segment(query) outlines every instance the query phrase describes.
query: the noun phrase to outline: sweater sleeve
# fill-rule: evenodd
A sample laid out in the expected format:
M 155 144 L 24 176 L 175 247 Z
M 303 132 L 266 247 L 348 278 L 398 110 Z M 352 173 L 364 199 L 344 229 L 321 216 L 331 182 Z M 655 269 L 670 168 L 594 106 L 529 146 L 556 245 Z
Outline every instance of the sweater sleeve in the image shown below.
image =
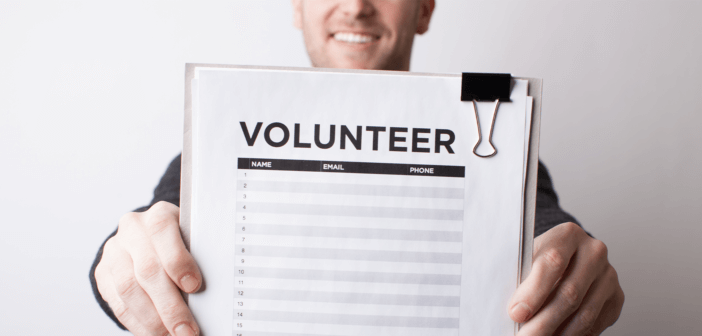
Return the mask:
M 572 222 L 580 225 L 574 217 L 560 208 L 558 197 L 556 193 L 550 176 L 547 169 L 543 163 L 539 160 L 537 180 L 537 192 L 536 203 L 534 237 L 537 237 L 554 227 L 562 223 L 568 222 Z
M 133 212 L 142 212 L 148 210 L 154 204 L 160 201 L 166 201 L 178 206 L 180 202 L 180 186 L 181 164 L 181 155 L 178 155 L 170 164 L 154 191 L 153 199 L 148 206 L 138 208 Z M 107 238 L 100 247 L 97 253 L 89 272 L 89 277 L 93 293 L 98 303 L 105 313 L 116 323 L 119 328 L 126 330 L 126 328 L 121 324 L 108 304 L 102 297 L 98 290 L 95 275 L 95 270 L 101 259 L 103 253 L 103 249 L 106 242 L 118 232 L 116 228 Z

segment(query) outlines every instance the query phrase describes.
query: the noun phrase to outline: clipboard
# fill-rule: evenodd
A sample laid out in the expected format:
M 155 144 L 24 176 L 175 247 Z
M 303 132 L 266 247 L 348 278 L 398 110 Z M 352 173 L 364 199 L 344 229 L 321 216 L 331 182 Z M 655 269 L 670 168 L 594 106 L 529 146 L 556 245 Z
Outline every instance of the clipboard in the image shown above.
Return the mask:
M 332 73 L 373 74 L 384 74 L 396 76 L 466 77 L 462 74 L 449 75 L 441 74 L 409 73 L 402 73 L 390 71 L 377 71 L 342 69 L 332 69 L 277 67 L 244 66 L 203 64 L 187 64 L 185 74 L 185 108 L 184 143 L 182 159 L 180 223 L 181 231 L 186 247 L 190 250 L 192 208 L 189 201 L 193 194 L 192 186 L 193 180 L 193 110 L 192 81 L 195 77 L 195 69 L 236 69 L 286 71 L 298 71 Z M 527 158 L 524 167 L 524 193 L 522 210 L 520 267 L 518 273 L 518 278 L 515 282 L 515 287 L 528 276 L 531 269 L 535 215 L 536 188 L 538 165 L 539 137 L 541 109 L 542 83 L 541 79 L 516 77 L 514 79 L 528 80 L 528 96 L 532 98 L 531 115 L 525 151 Z M 499 129 L 499 124 L 495 124 L 493 119 L 492 127 Z M 187 303 L 189 295 L 184 294 Z M 515 334 L 519 326 L 515 324 Z M 476 110 L 476 120 L 477 118 L 477 105 Z M 497 113 L 497 109 L 493 114 Z

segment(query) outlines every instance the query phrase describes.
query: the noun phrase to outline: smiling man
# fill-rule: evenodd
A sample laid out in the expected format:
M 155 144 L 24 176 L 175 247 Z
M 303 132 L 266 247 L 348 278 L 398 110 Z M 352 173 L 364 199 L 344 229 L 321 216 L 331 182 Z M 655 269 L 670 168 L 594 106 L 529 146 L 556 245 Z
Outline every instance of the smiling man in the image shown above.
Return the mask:
M 338 1 L 309 1 L 293 0 L 294 23 L 297 28 L 302 30 L 308 54 L 314 67 L 334 68 L 400 70 L 409 70 L 411 52 L 415 34 L 422 34 L 427 31 L 434 6 L 432 1 L 349 1 L 342 3 Z
M 102 308 L 121 327 L 125 327 L 137 335 L 198 335 L 199 329 L 179 291 L 190 293 L 198 291 L 202 285 L 202 277 L 197 265 L 184 246 L 179 229 L 180 162 L 179 155 L 171 164 L 155 190 L 151 204 L 126 215 L 120 220 L 118 228 L 108 239 L 98 253 L 90 273 L 94 293 Z M 624 296 L 614 269 L 607 260 L 607 249 L 604 243 L 589 236 L 570 215 L 561 210 L 546 169 L 540 164 L 538 175 L 534 262 L 531 274 L 518 288 L 506 310 L 514 321 L 524 323 L 519 335 L 584 335 L 599 334 L 617 320 L 623 306 Z M 313 65 L 317 67 L 392 70 L 409 70 L 410 60 L 414 36 L 428 30 L 435 4 L 434 0 L 292 0 L 295 26 L 302 30 L 308 54 Z

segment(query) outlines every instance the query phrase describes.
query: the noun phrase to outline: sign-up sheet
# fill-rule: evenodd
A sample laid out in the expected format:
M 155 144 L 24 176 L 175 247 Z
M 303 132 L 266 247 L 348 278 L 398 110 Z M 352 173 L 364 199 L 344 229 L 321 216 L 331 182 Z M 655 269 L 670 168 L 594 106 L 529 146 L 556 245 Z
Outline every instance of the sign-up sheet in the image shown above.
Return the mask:
M 513 79 L 511 101 L 499 104 L 499 114 L 491 102 L 465 102 L 460 99 L 461 78 L 453 75 L 419 75 L 382 72 L 314 71 L 295 69 L 189 66 L 185 138 L 182 222 L 186 224 L 191 251 L 203 273 L 204 291 L 188 296 L 189 304 L 205 335 L 259 336 L 330 335 L 478 335 L 514 333 L 515 326 L 506 313 L 507 302 L 518 283 L 521 268 L 530 119 L 527 80 Z M 481 148 L 479 128 L 489 135 L 499 154 L 488 158 L 476 155 L 473 148 Z
M 234 319 L 237 324 L 264 330 L 277 323 L 284 329 L 328 334 L 341 325 L 360 334 L 381 334 L 391 329 L 432 328 L 435 335 L 457 335 L 459 321 L 464 184 L 464 168 L 447 166 L 417 166 L 402 164 L 238 158 L 238 163 L 235 276 L 234 281 L 236 301 Z M 249 331 L 246 335 L 263 335 Z

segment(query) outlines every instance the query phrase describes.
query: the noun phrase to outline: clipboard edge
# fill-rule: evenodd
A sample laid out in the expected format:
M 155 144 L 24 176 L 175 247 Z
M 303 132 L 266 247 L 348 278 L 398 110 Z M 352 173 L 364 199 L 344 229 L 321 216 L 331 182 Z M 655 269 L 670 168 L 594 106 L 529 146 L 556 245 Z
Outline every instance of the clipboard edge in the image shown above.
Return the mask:
M 533 252 L 534 228 L 535 222 L 536 195 L 538 172 L 540 135 L 541 117 L 541 105 L 543 85 L 542 79 L 532 78 L 519 78 L 528 80 L 529 84 L 528 95 L 532 97 L 534 101 L 532 112 L 531 130 L 530 132 L 526 179 L 523 216 L 524 220 L 522 231 L 521 269 L 519 283 L 525 280 L 531 271 Z

